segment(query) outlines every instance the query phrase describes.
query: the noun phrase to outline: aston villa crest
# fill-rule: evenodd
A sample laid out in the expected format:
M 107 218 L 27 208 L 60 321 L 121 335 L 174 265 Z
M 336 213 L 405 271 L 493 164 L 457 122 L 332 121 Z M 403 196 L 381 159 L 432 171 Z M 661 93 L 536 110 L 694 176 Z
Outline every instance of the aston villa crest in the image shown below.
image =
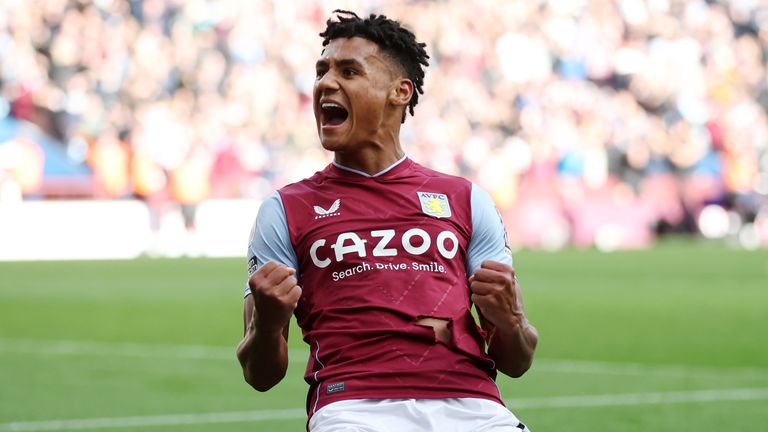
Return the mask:
M 422 210 L 425 214 L 439 218 L 447 218 L 451 216 L 451 211 L 448 198 L 445 194 L 441 194 L 428 192 L 417 192 L 421 205 Z

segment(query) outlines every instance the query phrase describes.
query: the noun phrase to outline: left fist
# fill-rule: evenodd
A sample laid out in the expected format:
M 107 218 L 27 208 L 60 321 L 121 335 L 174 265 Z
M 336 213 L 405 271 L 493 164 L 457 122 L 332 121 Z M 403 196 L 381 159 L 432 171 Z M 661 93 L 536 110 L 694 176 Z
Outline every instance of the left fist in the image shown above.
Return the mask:
M 524 323 L 524 315 L 520 293 L 514 269 L 510 266 L 499 262 L 487 260 L 483 262 L 470 278 L 471 301 L 475 304 L 484 319 L 497 328 L 512 330 Z

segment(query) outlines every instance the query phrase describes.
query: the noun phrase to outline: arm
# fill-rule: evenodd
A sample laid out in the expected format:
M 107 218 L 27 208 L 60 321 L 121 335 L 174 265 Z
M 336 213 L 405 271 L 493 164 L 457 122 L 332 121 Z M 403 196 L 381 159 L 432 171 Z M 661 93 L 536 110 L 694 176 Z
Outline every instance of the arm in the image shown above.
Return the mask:
M 535 349 L 538 341 L 538 333 L 525 316 L 521 294 L 513 267 L 494 261 L 485 261 L 470 279 L 471 298 L 478 310 L 482 327 L 488 334 L 488 353 L 494 360 L 499 371 L 511 377 L 518 377 L 524 374 L 531 366 Z
M 472 301 L 479 312 L 480 324 L 487 333 L 488 353 L 496 363 L 498 370 L 512 377 L 518 377 L 530 368 L 538 339 L 537 331 L 528 321 L 524 313 L 522 298 L 513 267 L 511 253 L 507 245 L 504 225 L 491 197 L 479 187 L 473 185 L 471 202 L 473 231 L 468 250 L 467 265 Z
M 287 370 L 288 360 L 287 341 L 290 319 L 302 292 L 294 276 L 295 270 L 286 266 L 271 261 L 258 269 L 249 279 L 249 285 L 252 295 L 246 297 L 244 304 L 244 336 L 237 349 L 237 356 L 242 368 L 246 382 L 259 391 L 267 391 L 282 380 Z
M 249 277 L 245 292 L 244 308 L 243 312 L 244 336 L 237 348 L 237 356 L 242 368 L 245 379 L 251 386 L 260 391 L 265 391 L 276 385 L 284 376 L 288 365 L 287 340 L 290 317 L 301 294 L 301 289 L 296 284 L 297 259 L 291 243 L 282 202 L 278 193 L 273 193 L 261 206 L 250 236 L 248 252 Z

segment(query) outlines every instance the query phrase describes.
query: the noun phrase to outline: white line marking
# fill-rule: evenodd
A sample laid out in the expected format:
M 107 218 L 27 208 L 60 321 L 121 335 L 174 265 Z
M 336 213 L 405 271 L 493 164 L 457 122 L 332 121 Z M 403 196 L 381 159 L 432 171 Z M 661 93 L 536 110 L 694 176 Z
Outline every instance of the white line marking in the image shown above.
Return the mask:
M 83 356 L 117 356 L 151 358 L 207 359 L 224 360 L 231 360 L 234 356 L 234 348 L 198 345 L 161 345 L 91 341 L 56 340 L 0 339 L 0 352 L 4 353 L 58 356 L 62 355 Z M 534 370 L 569 373 L 575 372 L 590 373 L 612 373 L 643 374 L 648 372 L 649 367 L 640 365 L 617 364 L 579 361 L 551 361 L 538 359 L 534 364 Z M 299 349 L 290 349 L 289 354 L 289 361 L 305 363 L 309 354 L 309 350 Z
M 70 355 L 75 356 L 114 356 L 149 358 L 195 359 L 202 360 L 231 360 L 235 358 L 235 347 L 200 345 L 140 344 L 139 343 L 32 339 L 0 339 L 0 353 L 25 354 L 48 356 Z M 768 369 L 752 368 L 713 367 L 697 366 L 606 362 L 579 360 L 537 359 L 533 362 L 533 372 L 597 375 L 628 375 L 674 377 L 706 377 L 725 374 L 759 378 L 768 378 Z M 310 350 L 300 348 L 289 350 L 288 356 L 289 362 L 306 365 Z
M 259 422 L 260 421 L 305 418 L 305 410 L 295 409 L 267 410 L 232 412 L 125 417 L 79 419 L 66 419 L 43 421 L 20 421 L 8 423 L 0 423 L 0 432 L 12 432 L 25 431 L 29 432 L 96 429 L 101 428 L 119 428 L 203 424 Z M 751 401 L 768 399 L 768 388 L 744 388 L 742 389 L 722 389 L 664 392 L 543 397 L 523 399 L 513 399 L 505 401 L 512 410 L 527 409 L 543 409 L 600 407 L 613 406 L 632 406 L 654 404 L 716 402 L 723 401 Z
M 204 424 L 254 422 L 269 420 L 291 419 L 302 418 L 306 416 L 305 409 L 285 409 L 281 410 L 268 410 L 195 414 L 102 418 L 17 422 L 0 424 L 0 431 L 45 431 L 82 430 L 104 428 L 120 428 Z
M 768 369 L 755 368 L 713 367 L 686 365 L 624 363 L 593 361 L 569 360 L 535 359 L 531 371 L 550 373 L 609 375 L 628 375 L 670 377 L 701 377 L 710 378 L 714 375 L 728 374 L 729 376 L 736 375 L 743 375 L 747 377 L 768 378 Z
M 105 356 L 117 356 L 155 358 L 212 359 L 234 358 L 235 348 L 227 349 L 218 347 L 187 345 L 183 346 L 141 344 L 133 343 L 117 343 L 86 341 L 48 340 L 0 340 L 0 352 L 40 355 Z
M 197 345 L 181 345 L 126 343 L 100 342 L 96 341 L 6 339 L 0 339 L 0 353 L 29 354 L 33 355 L 52 356 L 70 355 L 75 356 L 117 356 L 147 358 L 198 359 L 231 360 L 235 358 L 235 346 L 229 347 Z M 308 350 L 301 349 L 297 350 L 291 349 L 288 356 L 294 361 L 307 363 Z
M 723 389 L 680 391 L 621 394 L 561 396 L 505 400 L 512 410 L 519 409 L 537 409 L 587 407 L 627 406 L 655 404 L 690 403 L 728 401 L 751 401 L 768 399 L 768 388 L 738 388 L 734 389 Z
M 235 347 L 195 345 L 179 345 L 101 342 L 95 341 L 7 339 L 0 338 L 0 353 L 24 354 L 48 356 L 70 355 L 75 356 L 118 356 L 144 358 L 159 358 L 213 360 L 225 360 L 230 361 L 235 358 Z M 678 365 L 661 365 L 569 360 L 543 359 L 537 358 L 534 362 L 531 372 L 604 375 L 678 377 L 710 377 L 714 374 L 718 375 L 741 376 L 759 378 L 768 378 L 768 369 L 754 368 L 713 367 Z M 289 349 L 289 362 L 306 365 L 309 354 L 308 349 Z

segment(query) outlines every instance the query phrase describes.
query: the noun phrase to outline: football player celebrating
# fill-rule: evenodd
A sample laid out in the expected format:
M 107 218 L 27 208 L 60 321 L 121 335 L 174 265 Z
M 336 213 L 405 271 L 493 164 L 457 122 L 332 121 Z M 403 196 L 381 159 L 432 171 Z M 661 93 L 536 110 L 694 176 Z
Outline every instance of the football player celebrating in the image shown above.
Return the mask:
M 304 378 L 310 386 L 307 401 L 309 431 L 514 431 L 529 430 L 504 405 L 495 382 L 496 371 L 518 378 L 530 368 L 539 336 L 527 319 L 500 217 L 489 195 L 468 180 L 427 169 L 406 157 L 399 140 L 400 126 L 418 103 L 428 59 L 424 44 L 398 22 L 377 14 L 364 19 L 351 12 L 337 11 L 321 35 L 324 47 L 316 64 L 313 104 L 321 146 L 334 153 L 334 162 L 307 179 L 283 187 L 263 202 L 251 234 L 249 248 L 249 276 L 244 305 L 245 336 L 236 350 L 246 381 L 258 391 L 267 391 L 285 377 L 288 361 L 287 339 L 290 319 L 294 314 L 311 351 Z M 471 312 L 472 304 L 478 309 L 479 327 Z

